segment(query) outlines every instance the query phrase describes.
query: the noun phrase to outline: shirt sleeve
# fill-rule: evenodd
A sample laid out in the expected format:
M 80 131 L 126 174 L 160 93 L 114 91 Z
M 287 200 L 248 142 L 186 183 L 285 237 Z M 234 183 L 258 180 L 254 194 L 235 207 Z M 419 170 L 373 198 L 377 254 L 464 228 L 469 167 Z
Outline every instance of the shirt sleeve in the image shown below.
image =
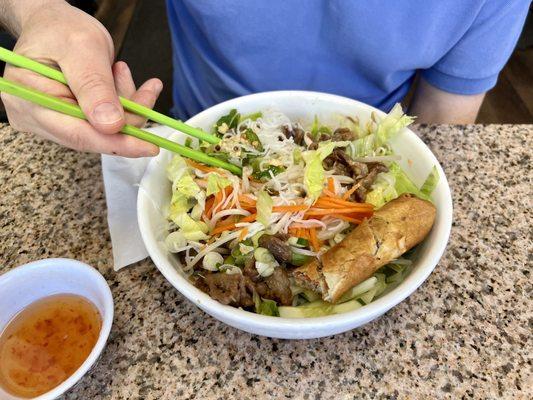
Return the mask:
M 527 0 L 487 0 L 471 26 L 456 44 L 438 61 L 430 68 L 422 71 L 422 75 L 430 84 L 448 92 L 467 95 L 483 93 L 495 86 L 499 73 L 506 63 L 516 45 L 525 21 L 531 1 Z

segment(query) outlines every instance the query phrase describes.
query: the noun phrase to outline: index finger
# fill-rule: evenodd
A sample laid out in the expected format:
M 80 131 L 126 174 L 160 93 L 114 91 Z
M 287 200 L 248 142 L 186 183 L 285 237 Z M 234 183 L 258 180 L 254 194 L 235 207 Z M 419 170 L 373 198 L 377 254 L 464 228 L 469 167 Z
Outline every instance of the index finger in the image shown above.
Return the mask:
M 112 71 L 112 57 L 107 40 L 104 35 L 93 34 L 76 33 L 74 38 L 69 38 L 69 49 L 58 62 L 77 101 L 93 127 L 103 133 L 117 133 L 125 123 L 124 111 L 116 93 Z

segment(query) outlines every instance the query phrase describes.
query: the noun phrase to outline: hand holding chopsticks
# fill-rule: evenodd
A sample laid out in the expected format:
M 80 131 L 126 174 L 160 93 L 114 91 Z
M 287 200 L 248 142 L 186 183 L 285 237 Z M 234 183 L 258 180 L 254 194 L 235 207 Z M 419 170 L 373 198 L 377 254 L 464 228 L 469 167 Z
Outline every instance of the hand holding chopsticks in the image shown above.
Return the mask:
M 131 125 L 125 125 L 120 132 L 135 137 L 186 157 L 212 166 L 225 169 L 240 176 L 241 171 L 239 167 L 208 155 L 200 151 L 194 150 L 135 127 Z M 79 106 L 67 102 L 60 99 L 7 80 L 0 77 L 0 91 L 16 96 L 64 114 L 83 119 L 87 119 Z M 177 130 L 206 142 L 215 144 L 221 141 L 218 137 L 174 119 L 127 99 L 120 97 L 120 102 L 126 110 Z M 67 85 L 65 77 L 61 72 L 52 68 L 0 47 L 0 59 L 15 66 L 27 69 Z

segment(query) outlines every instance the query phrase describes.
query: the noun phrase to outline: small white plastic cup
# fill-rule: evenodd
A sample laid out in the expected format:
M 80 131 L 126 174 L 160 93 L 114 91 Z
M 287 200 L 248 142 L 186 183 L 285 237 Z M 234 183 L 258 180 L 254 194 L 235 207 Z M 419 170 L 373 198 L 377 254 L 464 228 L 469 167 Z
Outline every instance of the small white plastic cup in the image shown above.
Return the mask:
M 99 311 L 102 319 L 102 325 L 97 342 L 88 357 L 78 369 L 66 380 L 51 390 L 35 398 L 39 400 L 51 400 L 61 395 L 75 384 L 90 368 L 95 362 L 104 348 L 111 329 L 113 318 L 113 301 L 110 289 L 102 275 L 95 269 L 86 264 L 72 259 L 52 258 L 33 262 L 20 266 L 0 276 L 0 332 L 2 332 L 13 317 L 30 304 L 45 297 L 57 294 L 73 294 L 85 297 L 95 305 Z M 17 400 L 22 399 L 8 393 L 0 387 L 0 400 Z

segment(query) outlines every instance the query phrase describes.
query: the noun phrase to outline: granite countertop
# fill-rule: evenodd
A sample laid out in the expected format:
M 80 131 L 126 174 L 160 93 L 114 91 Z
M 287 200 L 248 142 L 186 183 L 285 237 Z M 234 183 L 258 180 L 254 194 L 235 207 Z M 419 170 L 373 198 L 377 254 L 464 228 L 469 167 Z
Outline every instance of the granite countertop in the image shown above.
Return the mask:
M 79 154 L 0 124 L 0 273 L 27 262 L 47 257 L 72 257 L 88 263 L 103 273 L 112 290 L 115 302 L 115 319 L 107 347 L 95 368 L 63 397 L 70 399 L 219 399 L 292 398 L 296 399 L 425 398 L 529 398 L 533 397 L 532 344 L 533 309 L 531 277 L 532 239 L 531 222 L 532 174 L 530 155 L 533 144 L 533 125 L 451 126 L 420 126 L 415 128 L 441 162 L 449 178 L 454 200 L 454 221 L 449 245 L 438 266 L 425 283 L 408 299 L 378 319 L 358 329 L 332 337 L 301 341 L 276 340 L 252 335 L 224 325 L 193 306 L 168 283 L 148 259 L 117 273 L 112 270 L 112 258 L 99 156 L 94 154 Z

